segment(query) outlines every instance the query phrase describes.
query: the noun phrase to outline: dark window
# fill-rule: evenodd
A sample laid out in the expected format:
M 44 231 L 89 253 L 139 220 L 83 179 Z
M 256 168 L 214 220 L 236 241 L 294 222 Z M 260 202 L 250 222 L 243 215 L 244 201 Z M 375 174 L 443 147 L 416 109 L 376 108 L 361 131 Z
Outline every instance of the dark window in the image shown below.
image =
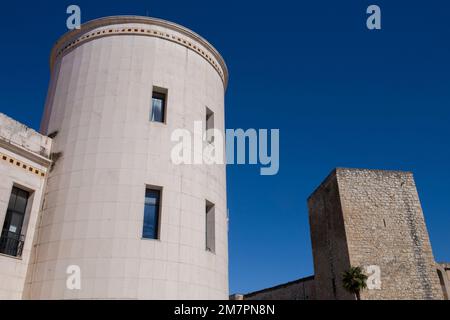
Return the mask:
M 212 202 L 206 201 L 206 236 L 205 234 L 206 240 L 206 250 L 208 251 L 215 252 L 215 206 Z
M 213 133 L 214 125 L 214 112 L 212 111 L 208 108 L 206 108 L 206 134 L 207 142 L 210 143 L 214 143 L 214 131 Z
M 9 201 L 8 207 L 3 226 L 0 241 L 0 253 L 13 256 L 21 256 L 24 239 L 22 228 L 24 223 L 26 210 L 30 193 L 16 187 L 13 187 Z
M 159 233 L 158 235 L 159 224 L 160 204 L 161 190 L 147 188 L 145 195 L 144 217 L 143 230 L 143 238 L 150 239 L 158 239 Z
M 166 97 L 165 93 L 153 91 L 152 98 L 152 107 L 150 116 L 150 120 L 156 122 L 162 122 L 162 124 L 165 120 Z

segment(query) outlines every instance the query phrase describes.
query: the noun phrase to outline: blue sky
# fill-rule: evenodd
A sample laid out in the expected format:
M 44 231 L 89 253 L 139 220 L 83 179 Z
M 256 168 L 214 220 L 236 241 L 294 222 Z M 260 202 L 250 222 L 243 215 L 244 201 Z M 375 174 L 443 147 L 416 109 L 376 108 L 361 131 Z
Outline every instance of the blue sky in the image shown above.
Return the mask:
M 230 72 L 230 81 L 226 97 L 226 128 L 280 128 L 280 170 L 277 176 L 259 176 L 259 168 L 252 166 L 228 166 L 228 204 L 230 211 L 230 292 L 248 292 L 313 274 L 306 198 L 334 167 L 357 167 L 414 171 L 436 259 L 450 261 L 450 187 L 450 125 L 450 3 L 446 1 L 368 1 L 362 0 L 340 1 L 327 0 L 259 2 L 229 1 L 64 1 L 46 1 L 2 2 L 0 24 L 2 38 L 0 56 L 0 111 L 34 128 L 38 128 L 49 80 L 48 57 L 53 43 L 65 32 L 66 6 L 77 3 L 82 9 L 82 22 L 103 16 L 123 14 L 149 15 L 177 22 L 204 36 L 223 54 Z M 365 28 L 366 9 L 369 4 L 378 4 L 382 11 L 382 31 L 370 31 Z

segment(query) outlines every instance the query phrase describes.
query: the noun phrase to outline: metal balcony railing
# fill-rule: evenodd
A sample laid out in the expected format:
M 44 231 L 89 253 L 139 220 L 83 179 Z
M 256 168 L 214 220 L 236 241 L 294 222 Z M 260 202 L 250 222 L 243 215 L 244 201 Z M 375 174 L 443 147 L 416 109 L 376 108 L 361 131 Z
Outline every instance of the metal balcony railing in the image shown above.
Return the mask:
M 24 243 L 24 236 L 11 233 L 12 232 L 3 232 L 1 236 L 0 237 L 0 253 L 3 254 L 15 257 L 21 257 Z

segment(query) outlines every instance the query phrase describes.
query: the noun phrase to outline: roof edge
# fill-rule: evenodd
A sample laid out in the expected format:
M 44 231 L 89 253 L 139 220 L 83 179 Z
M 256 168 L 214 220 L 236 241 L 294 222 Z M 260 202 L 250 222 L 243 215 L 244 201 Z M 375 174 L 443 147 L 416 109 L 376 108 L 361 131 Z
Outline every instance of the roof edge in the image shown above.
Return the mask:
M 139 23 L 165 27 L 173 30 L 193 39 L 210 51 L 222 69 L 223 73 L 224 88 L 226 89 L 228 82 L 229 75 L 228 74 L 228 69 L 224 59 L 218 51 L 204 38 L 195 32 L 179 24 L 158 18 L 132 15 L 120 15 L 116 16 L 108 16 L 88 21 L 82 24 L 80 29 L 75 29 L 67 32 L 58 39 L 51 50 L 50 59 L 50 67 L 52 71 L 57 55 L 62 46 L 69 42 L 93 29 L 110 25 L 133 23 Z
M 310 276 L 309 276 L 295 280 L 281 284 L 271 287 L 263 289 L 245 294 L 244 293 L 244 298 L 253 296 L 254 295 L 282 288 L 295 284 L 308 281 L 314 280 L 314 275 Z

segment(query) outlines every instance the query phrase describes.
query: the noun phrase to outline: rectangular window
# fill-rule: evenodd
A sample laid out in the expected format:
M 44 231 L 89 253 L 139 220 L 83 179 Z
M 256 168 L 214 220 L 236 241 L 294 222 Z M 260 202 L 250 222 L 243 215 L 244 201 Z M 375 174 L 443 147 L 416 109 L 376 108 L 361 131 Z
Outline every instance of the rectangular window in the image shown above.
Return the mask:
M 147 188 L 145 194 L 144 216 L 143 231 L 143 238 L 148 239 L 158 239 L 159 235 L 159 223 L 160 209 L 161 189 L 153 189 Z
M 21 256 L 24 240 L 24 233 L 22 229 L 23 228 L 28 201 L 30 194 L 26 191 L 16 187 L 13 187 L 9 201 L 0 239 L 0 253 L 12 256 Z
M 159 88 L 154 87 L 153 89 L 152 98 L 152 105 L 150 117 L 150 120 L 154 122 L 159 122 L 164 123 L 165 121 L 166 106 L 167 94 L 167 90 Z
M 206 134 L 207 142 L 210 143 L 214 143 L 214 135 L 213 131 L 214 127 L 214 112 L 210 110 L 210 109 L 206 107 Z
M 212 202 L 206 201 L 206 250 L 211 252 L 215 252 L 215 206 Z

